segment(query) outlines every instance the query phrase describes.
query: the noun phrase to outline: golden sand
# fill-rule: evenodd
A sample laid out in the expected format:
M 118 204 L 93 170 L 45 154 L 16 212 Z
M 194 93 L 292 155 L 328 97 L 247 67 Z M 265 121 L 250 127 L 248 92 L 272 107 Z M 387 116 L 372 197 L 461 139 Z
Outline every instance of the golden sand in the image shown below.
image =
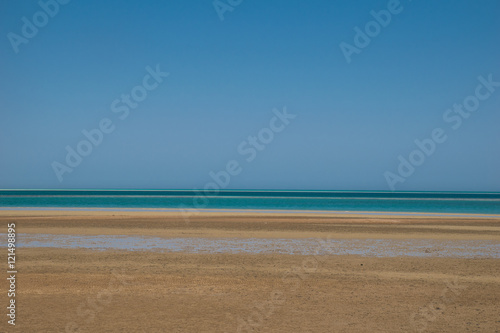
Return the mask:
M 479 259 L 404 257 L 382 258 L 347 255 L 312 256 L 269 254 L 221 254 L 163 253 L 151 251 L 98 251 L 79 249 L 40 248 L 19 248 L 17 254 L 18 310 L 15 329 L 8 327 L 6 315 L 0 325 L 0 331 L 35 332 L 404 332 L 500 332 L 500 259 L 483 258 Z M 185 221 L 180 213 L 57 211 L 0 211 L 2 226 L 15 221 L 17 233 L 85 235 L 147 235 L 170 238 L 182 237 L 227 238 L 304 238 L 477 240 L 500 241 L 500 218 L 474 218 L 367 216 L 354 216 L 299 214 L 200 213 Z M 7 304 L 7 296 L 2 292 L 2 303 Z M 8 285 L 2 278 L 2 291 Z

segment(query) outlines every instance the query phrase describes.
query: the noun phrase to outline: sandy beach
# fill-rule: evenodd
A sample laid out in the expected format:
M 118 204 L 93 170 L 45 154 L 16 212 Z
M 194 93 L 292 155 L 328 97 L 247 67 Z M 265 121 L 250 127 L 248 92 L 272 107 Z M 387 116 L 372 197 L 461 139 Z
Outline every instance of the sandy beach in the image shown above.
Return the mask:
M 1 322 L 0 331 L 37 332 L 500 332 L 500 261 L 495 251 L 500 243 L 500 218 L 483 216 L 355 215 L 294 213 L 204 212 L 189 216 L 187 221 L 179 212 L 68 211 L 0 210 L 2 225 L 15 222 L 19 244 L 23 238 L 85 236 L 155 237 L 167 240 L 184 239 L 222 240 L 243 243 L 253 240 L 290 240 L 292 244 L 303 240 L 317 240 L 317 244 L 310 254 L 286 254 L 271 250 L 264 253 L 241 253 L 237 251 L 193 250 L 122 250 L 36 245 L 22 246 L 17 249 L 17 315 L 15 328 L 8 327 L 5 319 Z M 376 242 L 375 252 L 391 244 L 408 244 L 410 255 L 398 248 L 402 255 L 387 256 L 383 250 L 377 255 L 353 254 L 349 246 Z M 463 242 L 489 245 L 459 257 Z M 457 257 L 444 250 L 457 244 Z M 329 244 L 349 244 L 331 248 Z M 2 295 L 2 303 L 6 304 L 7 295 Z M 3 278 L 2 289 L 9 286 Z

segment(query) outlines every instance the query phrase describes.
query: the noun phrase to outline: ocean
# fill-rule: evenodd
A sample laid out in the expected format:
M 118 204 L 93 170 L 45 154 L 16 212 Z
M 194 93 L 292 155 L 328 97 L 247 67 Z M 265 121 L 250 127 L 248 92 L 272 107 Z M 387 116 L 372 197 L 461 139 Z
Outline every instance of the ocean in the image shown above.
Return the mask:
M 356 212 L 366 211 L 374 212 L 448 213 L 465 214 L 500 214 L 500 193 L 468 192 L 418 192 L 360 191 L 261 191 L 225 190 L 215 194 L 206 195 L 202 192 L 194 190 L 0 190 L 0 207 L 4 209 L 16 207 L 25 208 L 121 208 L 125 209 L 140 208 L 199 209 L 274 210 L 302 210 Z

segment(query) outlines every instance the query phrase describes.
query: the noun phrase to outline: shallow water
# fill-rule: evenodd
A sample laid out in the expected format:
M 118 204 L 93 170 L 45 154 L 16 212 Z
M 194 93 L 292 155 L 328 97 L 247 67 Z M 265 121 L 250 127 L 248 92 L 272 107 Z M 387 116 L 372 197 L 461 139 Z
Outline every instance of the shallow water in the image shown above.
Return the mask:
M 289 239 L 229 238 L 165 238 L 145 236 L 81 235 L 22 234 L 21 234 L 17 234 L 17 247 L 36 248 L 36 247 L 77 248 L 100 250 L 120 250 L 139 251 L 143 250 L 167 252 L 203 253 L 211 254 L 218 253 L 276 254 L 313 255 L 355 255 L 379 257 L 394 257 L 401 256 L 424 257 L 486 258 L 500 258 L 500 243 L 492 240 L 449 240 L 415 239 L 403 240 L 389 239 Z M 6 234 L 0 234 L 0 246 L 6 247 Z
M 481 214 L 500 214 L 500 193 L 444 192 L 339 191 L 237 191 L 229 190 L 219 191 L 216 195 L 192 190 L 32 190 L 0 190 L 0 207 L 50 207 L 111 208 L 148 208 L 223 209 L 295 210 L 399 212 L 442 213 Z

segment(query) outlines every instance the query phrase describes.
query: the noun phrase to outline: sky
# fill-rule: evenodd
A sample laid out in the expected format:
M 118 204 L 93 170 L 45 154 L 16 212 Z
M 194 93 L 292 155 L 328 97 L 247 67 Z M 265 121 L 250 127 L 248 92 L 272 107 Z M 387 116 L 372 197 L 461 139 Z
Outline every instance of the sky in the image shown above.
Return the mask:
M 0 0 L 0 188 L 69 188 L 200 189 L 215 184 L 222 189 L 454 191 L 500 191 L 500 2 L 494 0 L 416 1 L 296 1 L 290 0 L 94 1 L 60 0 L 22 1 Z

